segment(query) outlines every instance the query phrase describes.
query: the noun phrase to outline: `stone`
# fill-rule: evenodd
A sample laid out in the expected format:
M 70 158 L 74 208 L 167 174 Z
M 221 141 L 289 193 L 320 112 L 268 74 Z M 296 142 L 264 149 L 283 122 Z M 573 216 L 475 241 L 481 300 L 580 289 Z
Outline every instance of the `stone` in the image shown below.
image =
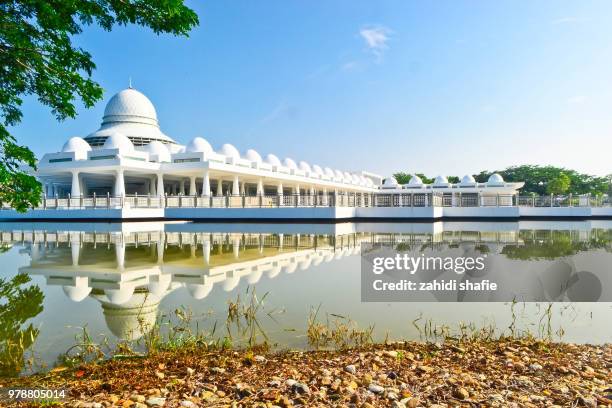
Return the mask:
M 299 394 L 310 394 L 310 390 L 308 386 L 306 384 L 298 382 L 297 382 L 292 385 L 292 387 L 293 391 Z
M 226 370 L 224 368 L 218 367 L 215 367 L 211 368 L 211 370 L 212 372 L 220 374 L 225 373 Z
M 354 365 L 347 365 L 344 370 L 349 373 L 352 374 L 356 374 L 356 366 Z
M 146 401 L 147 406 L 152 407 L 160 407 L 165 405 L 165 403 L 166 399 L 161 397 L 153 397 L 155 398 L 151 398 Z
M 294 387 L 292 386 L 297 383 L 297 381 L 293 379 L 289 379 L 287 380 L 286 381 L 286 385 L 290 387 Z
M 406 408 L 406 405 L 403 403 L 399 401 L 393 401 L 391 405 L 391 408 Z
M 390 351 L 386 350 L 383 352 L 383 356 L 394 358 L 397 358 L 398 354 L 398 352 L 396 351 Z
M 136 402 L 145 402 L 146 398 L 145 396 L 137 394 L 133 394 L 135 395 L 130 396 L 130 400 Z
M 396 372 L 392 371 L 391 371 L 387 374 L 387 378 L 391 379 L 392 380 L 398 379 L 397 378 L 398 376 Z
M 195 403 L 189 400 L 183 400 L 182 402 L 181 400 L 180 406 L 186 408 L 196 408 L 197 406 Z
M 539 371 L 543 369 L 543 366 L 537 363 L 534 363 L 529 365 L 530 370 L 535 371 Z
M 462 400 L 469 398 L 469 393 L 465 388 L 461 387 L 454 389 L 453 396 L 456 398 Z
M 254 361 L 261 363 L 265 362 L 266 360 L 265 356 L 257 355 L 254 357 Z
M 371 383 L 370 385 L 369 383 L 368 390 L 371 392 L 376 394 L 380 394 L 384 392 L 384 387 L 381 386 L 373 383 Z
M 416 398 L 411 398 L 406 402 L 405 403 L 406 407 L 411 408 L 415 408 L 419 406 L 419 399 L 415 397 Z

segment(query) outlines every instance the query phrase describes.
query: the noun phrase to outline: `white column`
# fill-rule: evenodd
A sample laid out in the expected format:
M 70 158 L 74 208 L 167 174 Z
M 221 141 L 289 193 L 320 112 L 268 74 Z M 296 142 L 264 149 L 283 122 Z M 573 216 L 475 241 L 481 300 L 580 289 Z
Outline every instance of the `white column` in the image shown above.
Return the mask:
M 122 237 L 121 242 L 117 242 L 115 245 L 116 258 L 117 266 L 119 270 L 124 270 L 125 264 L 125 242 L 123 238 Z
M 244 182 L 243 181 L 240 185 L 240 193 L 242 196 L 246 196 L 246 183 Z
M 185 180 L 183 179 L 180 180 L 179 189 L 179 194 L 181 195 L 185 195 Z
M 72 265 L 75 267 L 79 266 L 79 260 L 81 244 L 80 235 L 71 235 L 71 247 Z M 32 244 L 35 245 L 37 244 Z
M 239 258 L 240 250 L 240 242 L 241 244 L 240 236 L 235 236 L 232 243 L 234 259 L 238 259 Z
M 165 194 L 164 187 L 163 174 L 159 173 L 157 176 L 157 187 L 156 191 L 158 196 L 162 196 L 162 198 Z
M 298 183 L 295 187 L 295 195 L 300 196 L 300 186 Z
M 124 174 L 123 170 L 118 170 L 115 177 L 115 181 L 114 194 L 115 196 L 120 197 L 125 196 L 125 187 Z
M 259 196 L 263 196 L 264 194 L 264 190 L 263 179 L 261 178 L 258 179 L 257 190 L 257 195 Z
M 217 182 L 217 190 L 216 195 L 220 197 L 221 196 L 223 196 L 222 184 L 222 180 L 220 177 Z
M 210 256 L 211 244 L 209 240 L 207 238 L 202 244 L 203 256 L 205 264 L 206 265 L 208 265 L 210 261 Z
M 152 196 L 156 196 L 156 188 L 155 183 L 156 183 L 154 178 L 153 178 L 149 180 L 149 194 Z
M 191 176 L 190 179 L 189 194 L 190 196 L 194 196 L 197 195 L 196 180 L 197 179 L 193 176 Z
M 283 186 L 282 182 L 279 182 L 279 183 L 277 187 L 277 194 L 279 195 L 283 195 Z
M 77 198 L 81 196 L 80 180 L 78 171 L 73 171 L 72 174 L 71 196 L 73 198 Z
M 202 193 L 202 197 L 203 196 L 207 197 L 211 195 L 211 191 L 209 173 L 208 171 L 205 171 L 203 175 Z
M 240 195 L 239 180 L 239 179 L 238 175 L 234 175 L 232 187 L 232 194 L 233 196 L 237 196 Z

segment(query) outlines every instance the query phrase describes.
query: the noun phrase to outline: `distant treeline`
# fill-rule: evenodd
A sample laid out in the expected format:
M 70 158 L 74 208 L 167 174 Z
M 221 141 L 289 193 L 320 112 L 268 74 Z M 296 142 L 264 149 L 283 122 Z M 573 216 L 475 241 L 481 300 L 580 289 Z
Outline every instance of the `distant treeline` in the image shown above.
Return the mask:
M 536 194 L 540 195 L 549 194 L 583 194 L 590 193 L 594 195 L 600 195 L 605 194 L 612 195 L 612 174 L 604 177 L 599 177 L 580 173 L 574 170 L 552 166 L 523 165 L 509 167 L 503 170 L 491 171 L 483 171 L 473 176 L 477 182 L 485 183 L 492 174 L 497 173 L 501 175 L 505 181 L 514 182 L 526 182 L 521 190 L 521 194 Z M 398 172 L 393 175 L 400 184 L 407 184 L 413 174 Z M 424 183 L 433 183 L 435 177 L 431 178 L 421 173 L 416 173 Z M 458 176 L 448 176 L 449 183 L 459 183 L 462 178 Z

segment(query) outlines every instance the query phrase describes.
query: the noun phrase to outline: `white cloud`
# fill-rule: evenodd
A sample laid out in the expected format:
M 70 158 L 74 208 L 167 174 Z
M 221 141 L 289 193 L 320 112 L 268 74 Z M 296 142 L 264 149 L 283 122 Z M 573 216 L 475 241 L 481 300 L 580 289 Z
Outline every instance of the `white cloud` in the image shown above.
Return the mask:
M 567 99 L 567 103 L 576 105 L 583 104 L 586 102 L 587 98 L 586 96 L 582 95 L 577 95 L 570 97 Z
M 580 23 L 585 21 L 586 20 L 582 18 L 572 17 L 561 17 L 550 22 L 555 25 L 562 24 Z
M 383 52 L 388 48 L 388 41 L 390 40 L 390 36 L 392 32 L 389 28 L 382 26 L 376 26 L 374 27 L 370 27 L 362 28 L 359 32 L 359 34 L 364 41 L 366 46 L 368 50 L 372 52 L 379 58 L 381 57 Z

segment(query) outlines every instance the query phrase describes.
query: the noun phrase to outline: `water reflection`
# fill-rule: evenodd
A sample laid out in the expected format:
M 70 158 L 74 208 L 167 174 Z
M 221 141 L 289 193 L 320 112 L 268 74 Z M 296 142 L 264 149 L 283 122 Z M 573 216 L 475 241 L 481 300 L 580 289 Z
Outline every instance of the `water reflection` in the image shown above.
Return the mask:
M 38 277 L 49 287 L 61 287 L 66 297 L 76 304 L 83 304 L 90 298 L 99 304 L 107 330 L 120 339 L 137 340 L 154 324 L 161 310 L 196 301 L 206 304 L 207 299 L 216 288 L 228 293 L 237 291 L 240 284 L 256 285 L 289 274 L 305 274 L 330 264 L 330 268 L 347 273 L 352 288 L 359 283 L 359 264 L 347 259 L 358 259 L 362 243 L 391 245 L 400 250 L 424 253 L 444 250 L 467 254 L 489 254 L 492 263 L 489 269 L 502 279 L 534 279 L 533 292 L 549 300 L 584 300 L 586 290 L 591 295 L 603 272 L 609 272 L 612 249 L 612 222 L 592 221 L 581 223 L 545 223 L 539 222 L 493 223 L 462 223 L 297 225 L 160 223 L 91 224 L 35 224 L 13 223 L 0 224 L 0 244 L 5 248 L 17 247 L 28 259 L 24 266 L 8 265 L 8 277 Z M 4 303 L 0 315 L 0 341 L 4 344 L 14 343 L 16 333 L 27 347 L 39 332 L 32 326 L 20 327 L 28 320 L 42 311 L 42 291 L 35 286 L 24 289 L 15 289 L 27 282 L 7 280 L 1 293 Z M 342 301 L 357 313 L 379 309 L 359 303 L 358 295 L 338 284 L 339 280 L 317 272 L 317 278 L 296 277 L 296 285 L 280 285 L 270 290 L 286 293 L 294 304 L 283 305 L 288 307 Z M 78 316 L 79 309 L 56 309 L 51 315 L 57 325 L 65 326 L 71 315 Z M 607 255 L 577 260 L 577 254 L 595 252 Z M 447 295 L 459 300 L 460 294 Z M 439 294 L 429 300 L 441 300 Z M 165 307 L 159 306 L 172 297 Z M 560 280 L 571 285 L 558 285 Z

